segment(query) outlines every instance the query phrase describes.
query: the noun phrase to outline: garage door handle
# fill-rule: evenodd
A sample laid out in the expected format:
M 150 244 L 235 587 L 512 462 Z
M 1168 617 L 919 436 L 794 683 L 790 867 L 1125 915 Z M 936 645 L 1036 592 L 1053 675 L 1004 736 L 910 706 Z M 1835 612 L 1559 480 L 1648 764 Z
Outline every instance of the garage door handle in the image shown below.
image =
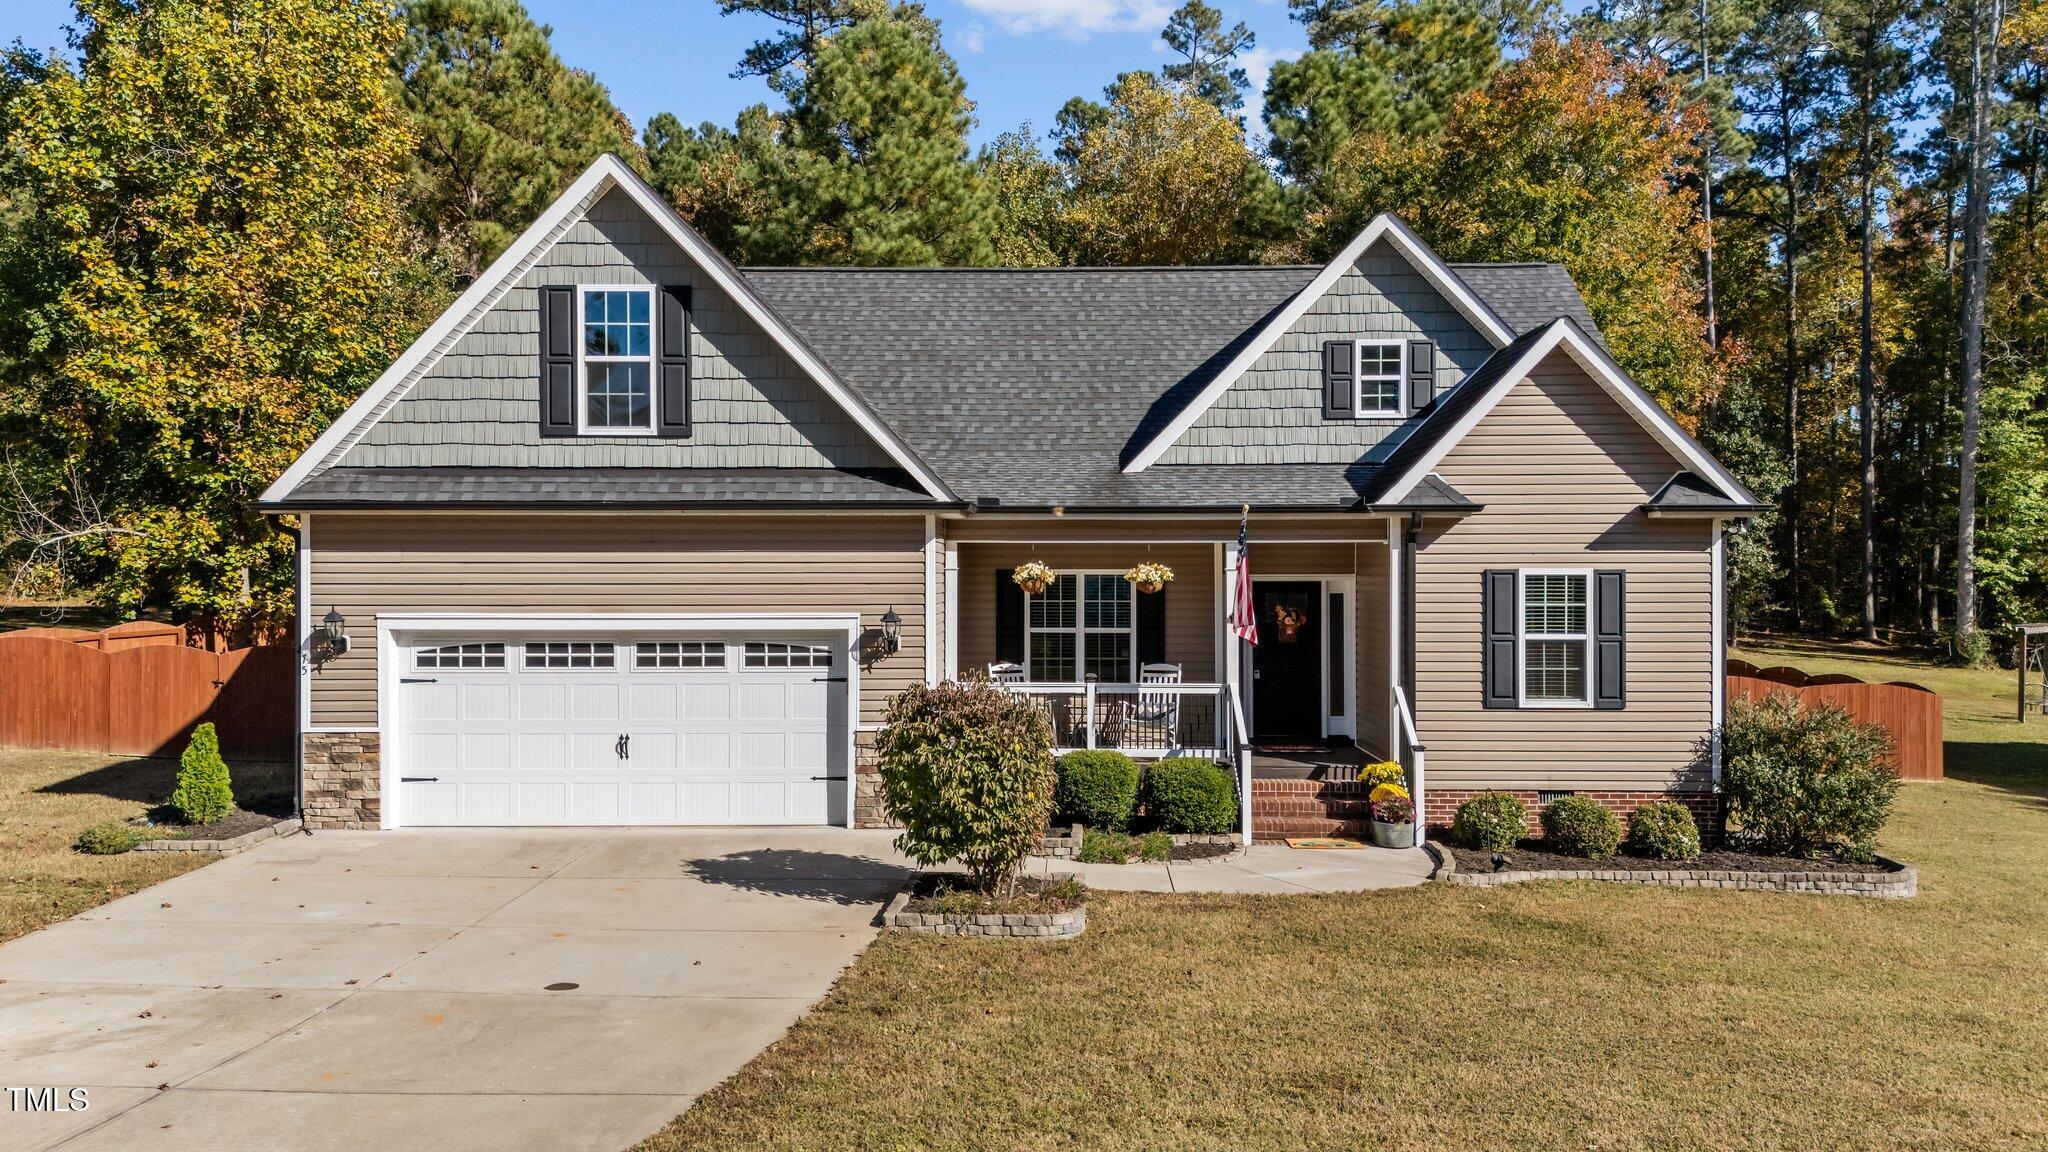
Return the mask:
M 438 782 L 438 777 L 409 777 L 401 776 L 401 783 L 420 782 Z
M 438 682 L 437 678 L 405 677 L 401 677 L 399 681 L 402 684 L 429 684 Z
M 844 676 L 826 676 L 822 677 L 813 677 L 811 682 L 831 682 L 842 683 L 847 682 L 848 677 Z
M 814 781 L 844 781 L 847 777 L 840 775 L 820 775 L 809 778 Z
M 623 734 L 618 737 L 615 747 L 616 756 L 620 759 L 629 759 L 630 734 Z

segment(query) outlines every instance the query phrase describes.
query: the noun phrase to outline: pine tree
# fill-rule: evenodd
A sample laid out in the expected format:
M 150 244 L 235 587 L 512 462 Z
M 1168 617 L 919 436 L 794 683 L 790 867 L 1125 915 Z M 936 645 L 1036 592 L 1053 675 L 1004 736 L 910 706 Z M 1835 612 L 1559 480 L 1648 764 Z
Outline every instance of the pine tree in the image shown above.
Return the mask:
M 1256 36 L 1242 21 L 1227 30 L 1222 27 L 1222 13 L 1200 0 L 1188 0 L 1169 17 L 1161 38 L 1183 60 L 1165 66 L 1160 72 L 1169 81 L 1181 85 L 1228 114 L 1242 109 L 1249 82 L 1244 68 L 1236 64 L 1237 56 L 1256 47 Z
M 784 26 L 782 31 L 751 44 L 730 76 L 736 79 L 754 76 L 763 76 L 772 90 L 794 100 L 815 65 L 824 45 L 833 33 L 868 18 L 890 14 L 889 0 L 719 0 L 720 15 L 743 13 L 764 16 Z
M 707 239 L 730 258 L 743 263 L 761 261 L 762 224 L 771 213 L 775 196 L 774 179 L 783 160 L 779 121 L 765 105 L 756 104 L 741 111 L 732 130 L 707 122 L 693 129 L 685 126 L 672 114 L 660 113 L 650 119 L 644 134 L 651 184 Z
M 407 0 L 402 13 L 408 32 L 397 59 L 401 103 L 420 141 L 408 167 L 407 206 L 415 225 L 438 242 L 463 281 L 472 279 L 598 155 L 609 152 L 635 157 L 632 128 L 591 74 L 566 67 L 549 44 L 550 28 L 536 24 L 517 0 Z

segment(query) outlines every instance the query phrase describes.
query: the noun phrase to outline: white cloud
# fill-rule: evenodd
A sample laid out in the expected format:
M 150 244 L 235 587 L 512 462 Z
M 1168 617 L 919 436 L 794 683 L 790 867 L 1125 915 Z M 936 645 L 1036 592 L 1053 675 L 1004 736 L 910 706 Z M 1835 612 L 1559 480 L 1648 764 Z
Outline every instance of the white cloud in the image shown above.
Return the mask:
M 960 42 L 967 52 L 974 53 L 980 53 L 985 47 L 987 29 L 978 22 L 967 27 L 960 37 Z
M 1085 39 L 1096 33 L 1157 29 L 1172 11 L 1172 5 L 1154 0 L 961 0 L 965 7 L 988 18 L 1004 31 L 1015 34 L 1052 31 L 1073 39 Z
M 1272 66 L 1277 62 L 1299 55 L 1299 50 L 1276 50 L 1263 47 L 1255 47 L 1249 51 L 1241 52 L 1236 59 L 1236 63 L 1245 69 L 1249 83 L 1248 101 L 1256 105 L 1265 89 Z

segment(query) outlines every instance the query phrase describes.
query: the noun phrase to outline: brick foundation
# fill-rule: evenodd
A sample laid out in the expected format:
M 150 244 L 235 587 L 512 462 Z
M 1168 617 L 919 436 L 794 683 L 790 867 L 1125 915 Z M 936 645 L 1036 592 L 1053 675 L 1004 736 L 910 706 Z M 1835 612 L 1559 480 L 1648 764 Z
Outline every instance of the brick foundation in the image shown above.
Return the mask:
M 1712 792 L 1603 791 L 1569 790 L 1572 794 L 1591 800 L 1612 811 L 1624 820 L 1637 808 L 1658 801 L 1675 801 L 1684 805 L 1691 811 L 1704 838 L 1717 838 L 1721 829 L 1721 798 Z M 1448 790 L 1428 788 L 1424 798 L 1426 823 L 1433 827 L 1448 827 L 1460 805 L 1472 797 L 1487 791 L 1506 791 L 1524 804 L 1526 826 L 1531 835 L 1541 834 L 1538 816 L 1541 807 L 1538 790 L 1500 789 Z
M 374 731 L 352 732 L 311 732 L 302 734 L 304 822 L 308 829 L 374 829 L 380 826 L 381 809 L 380 784 L 381 753 L 380 734 Z

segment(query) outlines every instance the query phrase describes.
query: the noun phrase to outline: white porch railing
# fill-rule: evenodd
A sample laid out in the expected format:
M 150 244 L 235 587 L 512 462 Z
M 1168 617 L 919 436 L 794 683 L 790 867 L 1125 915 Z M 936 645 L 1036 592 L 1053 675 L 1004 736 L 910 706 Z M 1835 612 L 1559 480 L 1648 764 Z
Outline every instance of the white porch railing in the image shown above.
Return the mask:
M 1412 710 L 1401 686 L 1397 685 L 1392 688 L 1396 715 L 1395 760 L 1403 766 L 1409 776 L 1409 789 L 1415 810 L 1416 832 L 1416 843 L 1418 847 L 1426 842 L 1426 822 L 1424 818 L 1426 757 L 1425 748 L 1418 735 Z
M 1023 682 L 999 685 L 1007 691 L 1034 699 L 1044 710 L 1053 728 L 1055 750 L 1062 752 L 1083 749 L 1112 749 L 1140 759 L 1185 755 L 1231 760 L 1238 744 L 1227 700 L 1232 696 L 1223 684 Z

